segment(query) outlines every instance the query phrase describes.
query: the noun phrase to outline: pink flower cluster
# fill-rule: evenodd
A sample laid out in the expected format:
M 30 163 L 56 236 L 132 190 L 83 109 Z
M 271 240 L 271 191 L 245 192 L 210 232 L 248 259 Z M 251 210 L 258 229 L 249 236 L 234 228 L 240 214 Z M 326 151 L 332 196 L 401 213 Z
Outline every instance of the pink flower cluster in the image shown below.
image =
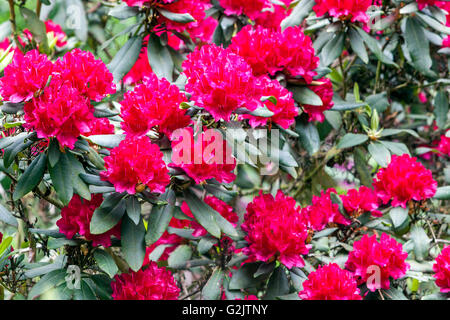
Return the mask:
M 387 168 L 382 168 L 378 171 L 376 179 L 373 184 L 378 197 L 386 204 L 392 200 L 391 206 L 401 206 L 405 208 L 408 201 L 412 200 L 419 201 L 433 197 L 437 189 L 437 182 L 433 179 L 431 171 L 427 169 L 414 157 L 405 154 L 401 156 L 393 155 L 390 163 Z
M 19 52 L 15 54 L 12 62 L 5 68 L 4 77 L 0 79 L 0 93 L 5 100 L 15 103 L 25 102 L 25 128 L 29 130 L 35 130 L 40 138 L 47 138 L 56 137 L 62 147 L 73 148 L 75 142 L 79 136 L 90 132 L 91 122 L 96 120 L 93 115 L 94 109 L 89 100 L 100 101 L 107 95 L 115 92 L 112 75 L 101 60 L 96 60 L 92 53 L 83 51 L 75 48 L 53 64 L 47 57 L 36 50 L 33 50 L 24 55 Z
M 366 234 L 358 241 L 353 244 L 353 251 L 350 252 L 345 268 L 352 272 L 357 279 L 359 283 L 366 283 L 368 289 L 373 292 L 378 289 L 389 289 L 390 285 L 390 276 L 394 279 L 398 279 L 405 275 L 406 272 L 409 268 L 409 264 L 405 262 L 408 255 L 403 249 L 402 245 L 388 235 L 383 233 L 378 243 L 376 235 L 370 237 Z
M 365 23 L 367 23 L 369 19 L 368 15 L 366 13 L 368 9 L 372 4 L 372 0 L 316 0 L 316 4 L 313 9 L 318 17 L 324 16 L 327 12 L 330 16 L 338 18 L 342 20 L 351 20 L 352 22 L 359 21 Z
M 172 273 L 163 267 L 159 268 L 155 262 L 151 262 L 145 270 L 141 270 L 127 274 L 116 275 L 114 279 L 111 283 L 112 291 L 113 291 L 112 296 L 114 300 L 177 300 L 180 292 Z
M 433 271 L 435 272 L 434 276 L 436 285 L 439 287 L 442 293 L 446 293 L 450 292 L 450 246 L 446 246 L 439 255 L 436 259 L 435 263 L 433 266 Z
M 180 109 L 180 104 L 187 100 L 186 96 L 180 92 L 177 86 L 171 84 L 165 79 L 158 79 L 156 75 L 152 73 L 143 79 L 143 83 L 136 86 L 133 91 L 125 92 L 124 99 L 121 103 L 121 116 L 124 121 L 121 125 L 126 134 L 132 137 L 139 137 L 147 134 L 149 130 L 157 128 L 158 131 L 165 134 L 170 138 L 173 132 L 177 129 L 183 128 L 187 126 L 191 123 L 190 117 L 186 115 L 186 111 Z
M 345 218 L 339 210 L 339 205 L 332 202 L 331 197 L 331 193 L 336 193 L 335 189 L 328 189 L 326 192 L 322 191 L 320 196 L 313 196 L 312 204 L 302 209 L 301 214 L 302 220 L 307 226 L 309 228 L 315 231 L 320 231 L 324 229 L 331 224 L 337 223 L 336 224 L 348 225 L 352 222 Z
M 157 145 L 153 144 L 147 136 L 135 138 L 128 138 L 120 142 L 119 146 L 112 149 L 110 155 L 104 158 L 106 171 L 99 173 L 102 180 L 111 182 L 114 185 L 117 192 L 127 192 L 130 194 L 135 194 L 138 187 L 148 187 L 150 192 L 161 193 L 165 193 L 165 187 L 170 183 L 170 179 L 166 165 L 163 159 L 163 154 Z
M 72 239 L 77 233 L 86 238 L 86 240 L 92 241 L 92 246 L 100 246 L 107 247 L 111 246 L 111 236 L 116 236 L 119 240 L 121 235 L 120 228 L 120 223 L 110 230 L 105 233 L 96 235 L 90 233 L 90 224 L 94 211 L 100 206 L 103 201 L 103 196 L 100 194 L 93 194 L 91 201 L 81 199 L 78 195 L 74 195 L 68 205 L 61 210 L 61 218 L 56 223 L 61 233 L 65 234 L 68 239 Z
M 172 146 L 172 163 L 168 166 L 183 169 L 189 177 L 199 184 L 209 179 L 215 179 L 219 182 L 229 183 L 235 180 L 236 176 L 233 172 L 236 166 L 236 161 L 232 156 L 232 151 L 230 147 L 219 131 L 209 130 L 200 134 L 195 141 L 192 128 L 187 128 L 176 132 L 173 137 Z
M 303 300 L 361 300 L 360 290 L 358 289 L 356 281 L 351 273 L 345 270 L 342 270 L 337 264 L 334 263 L 322 266 L 319 266 L 316 271 L 309 274 L 308 279 L 303 282 L 303 290 L 299 292 L 299 297 Z
M 260 26 L 246 26 L 232 39 L 231 50 L 244 58 L 247 63 L 251 66 L 255 75 L 259 76 L 268 74 L 273 76 L 278 72 L 283 72 L 292 77 L 302 77 L 307 83 L 311 82 L 313 77 L 317 74 L 314 70 L 318 67 L 319 62 L 319 58 L 315 56 L 315 52 L 310 38 L 304 35 L 301 27 L 290 27 L 283 31 L 272 29 L 267 29 Z
M 277 259 L 288 268 L 297 267 L 304 267 L 304 262 L 302 255 L 307 255 L 311 247 L 307 243 L 308 235 L 308 231 L 301 217 L 300 207 L 297 207 L 294 199 L 285 195 L 280 190 L 275 198 L 269 194 L 261 194 L 254 198 L 253 202 L 248 204 L 246 213 L 244 217 L 244 222 L 241 227 L 243 231 L 247 232 L 246 240 L 249 246 L 242 251 L 251 257 L 261 261 L 272 261 Z

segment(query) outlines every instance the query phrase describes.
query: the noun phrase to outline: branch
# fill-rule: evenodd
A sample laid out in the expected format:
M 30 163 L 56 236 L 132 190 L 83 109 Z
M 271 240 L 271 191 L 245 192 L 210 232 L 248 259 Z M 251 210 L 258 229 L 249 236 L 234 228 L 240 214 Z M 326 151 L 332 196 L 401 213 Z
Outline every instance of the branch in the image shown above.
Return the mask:
M 16 24 L 16 19 L 14 7 L 14 0 L 8 0 L 9 4 L 10 12 L 10 18 L 11 28 L 14 36 L 14 40 L 16 45 L 22 53 L 24 53 L 24 49 L 19 40 Z

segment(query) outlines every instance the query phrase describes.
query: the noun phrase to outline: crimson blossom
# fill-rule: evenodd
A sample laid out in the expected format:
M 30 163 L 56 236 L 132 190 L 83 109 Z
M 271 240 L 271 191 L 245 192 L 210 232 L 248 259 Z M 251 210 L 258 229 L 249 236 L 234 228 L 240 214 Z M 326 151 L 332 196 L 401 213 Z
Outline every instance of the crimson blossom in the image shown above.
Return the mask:
M 367 23 L 369 19 L 368 15 L 366 13 L 368 9 L 372 4 L 372 0 L 315 0 L 316 4 L 313 9 L 318 17 L 324 16 L 327 12 L 330 16 L 338 18 L 342 20 L 351 20 L 352 22 L 359 21 L 365 23 Z
M 40 54 L 38 50 L 33 50 L 28 52 L 24 55 L 20 52 L 15 53 L 12 61 L 4 70 L 4 75 L 0 80 L 0 94 L 4 100 L 14 103 L 26 102 L 33 98 L 36 93 L 44 88 L 48 81 L 49 77 L 53 71 L 53 63 L 49 61 L 46 55 Z
M 442 154 L 447 156 L 450 157 L 450 138 L 445 135 L 447 134 L 445 134 L 440 137 L 439 145 L 438 143 L 437 149 L 442 153 Z M 449 132 L 448 130 L 447 132 Z
M 179 296 L 180 291 L 171 272 L 163 267 L 159 268 L 155 262 L 151 262 L 145 270 L 133 271 L 129 274 L 116 275 L 111 283 L 111 286 L 113 291 L 112 296 L 114 300 L 177 300 Z
M 308 235 L 308 231 L 301 218 L 300 207 L 296 207 L 296 201 L 292 198 L 283 194 L 280 189 L 275 198 L 270 194 L 261 194 L 254 198 L 253 202 L 248 204 L 246 213 L 244 217 L 244 222 L 241 227 L 247 234 L 245 238 L 249 245 L 248 247 L 244 248 L 243 252 L 251 258 L 267 262 L 277 259 L 288 268 L 297 267 L 302 267 L 305 265 L 302 255 L 307 255 L 312 245 L 307 244 Z
M 189 177 L 193 179 L 198 184 L 202 183 L 209 179 L 215 179 L 221 183 L 230 183 L 234 181 L 236 176 L 233 172 L 236 166 L 236 159 L 232 157 L 232 151 L 230 147 L 219 131 L 213 130 L 209 130 L 200 134 L 195 141 L 192 128 L 188 128 L 177 131 L 172 142 L 172 163 L 168 166 L 183 169 Z
M 307 280 L 303 281 L 303 290 L 299 293 L 299 297 L 303 300 L 362 300 L 356 281 L 353 276 L 349 271 L 341 269 L 337 264 L 333 263 L 323 266 L 319 266 L 316 271 L 310 273 Z
M 251 67 L 239 56 L 227 49 L 213 45 L 206 45 L 189 54 L 183 64 L 184 72 L 188 79 L 186 86 L 186 91 L 192 95 L 192 100 L 195 101 L 196 105 L 203 108 L 211 114 L 217 122 L 219 120 L 224 120 L 228 121 L 232 113 L 239 108 L 245 108 L 252 111 L 261 106 L 259 91 L 255 83 L 255 78 L 252 73 Z
M 119 146 L 112 149 L 110 155 L 104 158 L 106 171 L 101 172 L 100 176 L 102 180 L 111 182 L 114 185 L 117 192 L 127 192 L 134 195 L 141 187 L 146 186 L 150 189 L 150 192 L 161 193 L 165 193 L 165 187 L 170 183 L 170 179 L 166 165 L 163 159 L 163 154 L 157 145 L 153 144 L 147 136 L 136 138 L 127 138 L 120 142 Z
M 65 234 L 68 239 L 72 239 L 74 235 L 78 233 L 86 238 L 86 240 L 92 241 L 92 246 L 100 246 L 107 247 L 111 246 L 111 236 L 116 236 L 119 240 L 121 235 L 120 228 L 120 223 L 110 230 L 102 234 L 90 234 L 90 224 L 94 211 L 100 206 L 103 201 L 103 196 L 100 194 L 93 194 L 90 201 L 82 199 L 77 195 L 74 195 L 68 205 L 61 210 L 61 218 L 56 223 L 61 233 Z
M 276 3 L 270 2 L 271 8 L 259 13 L 255 19 L 255 24 L 260 25 L 266 28 L 277 29 L 279 28 L 281 23 L 293 10 L 288 6 L 294 1 L 292 0 L 281 0 Z
M 433 179 L 431 171 L 425 168 L 415 157 L 410 157 L 407 153 L 401 156 L 393 155 L 390 163 L 387 168 L 381 168 L 378 172 L 373 184 L 375 191 L 385 205 L 392 199 L 392 207 L 401 206 L 405 208 L 408 201 L 412 200 L 419 201 L 433 197 L 437 189 L 437 182 Z
M 319 66 L 319 58 L 315 56 L 315 52 L 310 38 L 304 34 L 301 27 L 290 27 L 282 31 L 274 29 L 267 29 L 259 25 L 255 27 L 246 26 L 232 39 L 231 50 L 241 56 L 252 68 L 255 76 L 268 75 L 274 76 L 277 72 L 283 72 L 292 77 L 302 77 L 309 84 L 313 78 L 317 74 L 314 70 Z
M 332 202 L 331 197 L 331 193 L 336 193 L 335 189 L 329 189 L 325 192 L 321 190 L 321 196 L 313 196 L 311 205 L 306 207 L 302 209 L 301 214 L 302 219 L 305 224 L 310 228 L 315 231 L 320 231 L 326 228 L 330 224 L 336 223 L 337 224 L 348 225 L 352 222 L 345 218 L 339 210 L 339 205 Z
M 142 84 L 137 85 L 134 90 L 125 93 L 124 99 L 121 103 L 121 116 L 124 121 L 121 125 L 126 134 L 135 137 L 146 135 L 148 131 L 154 128 L 158 128 L 159 132 L 164 133 L 170 138 L 173 132 L 177 129 L 187 127 L 191 122 L 190 117 L 186 115 L 186 111 L 180 109 L 180 104 L 187 101 L 186 95 L 180 92 L 177 86 L 170 84 L 165 78 L 159 79 L 154 73 L 150 73 L 148 77 L 144 78 Z
M 438 287 L 440 287 L 440 291 L 443 293 L 450 293 L 450 246 L 446 246 L 438 256 L 433 266 L 433 270 L 435 273 L 432 277 L 436 278 L 435 282 Z
M 376 235 L 370 237 L 366 234 L 359 240 L 353 244 L 353 251 L 350 252 L 345 268 L 352 272 L 357 279 L 359 284 L 366 282 L 367 288 L 373 292 L 378 289 L 389 289 L 390 285 L 390 277 L 397 279 L 403 277 L 410 266 L 404 261 L 408 258 L 408 253 L 404 252 L 402 244 L 383 232 L 378 243 Z
M 234 212 L 233 208 L 223 201 L 213 196 L 208 196 L 203 200 L 207 204 L 233 225 L 235 227 L 239 219 L 238 215 Z M 208 233 L 199 223 L 195 221 L 190 221 L 190 228 L 194 229 L 194 232 L 191 234 L 195 237 L 199 237 L 204 236 Z M 187 203 L 185 202 L 181 205 L 181 209 L 189 218 L 195 218 L 191 211 Z
M 62 147 L 66 147 L 73 149 L 76 141 L 79 136 L 90 132 L 90 122 L 94 120 L 93 112 L 93 108 L 88 99 L 80 94 L 80 92 L 69 84 L 60 80 L 53 80 L 50 85 L 46 87 L 42 95 L 25 104 L 24 110 L 25 114 L 24 118 L 26 122 L 23 126 L 29 130 L 36 130 L 38 138 L 45 138 L 56 137 Z
M 344 207 L 346 211 L 350 216 L 357 217 L 366 212 L 370 212 L 374 217 L 380 217 L 384 214 L 378 210 L 380 203 L 377 195 L 374 190 L 369 188 L 365 186 L 361 186 L 358 190 L 354 189 L 350 189 L 346 195 L 341 196 L 342 201 Z
M 270 8 L 270 1 L 266 0 L 254 0 L 250 1 L 246 0 L 219 0 L 220 5 L 225 9 L 225 15 L 240 15 L 244 14 L 251 19 L 256 19 L 264 8 Z
M 249 119 L 249 123 L 253 128 L 267 124 L 267 122 L 272 122 L 277 124 L 286 129 L 290 127 L 295 122 L 295 118 L 298 114 L 298 110 L 293 99 L 293 94 L 285 88 L 276 80 L 272 80 L 265 76 L 263 76 L 257 79 L 257 84 L 260 88 L 262 96 L 271 97 L 275 97 L 277 101 L 274 103 L 269 99 L 264 102 L 264 104 L 268 110 L 275 114 L 269 118 L 265 117 L 259 117 L 247 114 L 241 115 L 240 119 Z
M 85 96 L 88 98 L 97 102 L 102 100 L 106 95 L 116 93 L 115 86 L 113 82 L 113 76 L 104 63 L 100 60 L 95 58 L 93 54 L 76 48 L 65 54 L 63 58 L 56 61 L 55 64 L 55 73 L 51 76 L 56 79 L 60 79 L 65 82 L 69 83 L 78 90 L 80 94 Z

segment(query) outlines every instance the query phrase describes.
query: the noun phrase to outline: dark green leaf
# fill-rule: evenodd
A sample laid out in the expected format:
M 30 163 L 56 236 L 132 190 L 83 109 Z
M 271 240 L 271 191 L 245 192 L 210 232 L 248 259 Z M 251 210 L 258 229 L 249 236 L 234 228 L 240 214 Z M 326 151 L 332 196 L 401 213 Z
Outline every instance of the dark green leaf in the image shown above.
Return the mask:
M 387 167 L 391 160 L 391 155 L 388 149 L 382 144 L 378 142 L 371 142 L 368 147 L 369 152 L 378 164 L 382 167 Z
M 131 37 L 125 44 L 117 53 L 109 64 L 108 68 L 114 77 L 114 81 L 117 83 L 129 72 L 134 65 L 138 58 L 142 47 L 142 37 Z
M 41 153 L 38 157 L 33 160 L 19 179 L 13 194 L 13 200 L 15 201 L 21 198 L 31 191 L 39 184 L 43 177 L 46 167 L 46 161 L 47 157 L 45 153 Z
M 145 228 L 142 220 L 139 221 L 141 222 L 137 225 L 130 219 L 126 216 L 122 219 L 121 232 L 121 238 L 122 250 L 125 260 L 129 265 L 132 270 L 137 271 L 141 268 L 145 257 L 146 248 L 144 239 L 145 237 Z
M 213 273 L 208 281 L 202 290 L 202 295 L 205 300 L 218 300 L 221 298 L 222 286 L 224 278 L 224 273 L 220 268 L 216 267 Z
M 338 149 L 342 149 L 349 148 L 365 143 L 368 139 L 368 136 L 363 134 L 359 134 L 347 133 L 346 135 L 342 137 L 337 146 Z
M 160 78 L 166 78 L 169 82 L 173 82 L 173 74 L 174 64 L 170 53 L 167 47 L 162 45 L 159 37 L 155 34 L 151 34 L 148 41 L 148 57 L 150 65 L 154 73 Z
M 49 172 L 56 192 L 59 198 L 64 205 L 68 205 L 73 195 L 72 172 L 71 168 L 71 164 L 67 153 L 62 153 L 57 163 L 53 167 L 49 166 Z
M 172 189 L 168 189 L 165 194 L 161 196 L 160 200 L 169 202 L 168 204 L 160 206 L 154 205 L 150 214 L 148 222 L 148 227 L 147 233 L 145 239 L 148 244 L 152 244 L 156 242 L 163 234 L 166 230 L 173 216 L 174 212 L 174 207 L 176 199 L 174 191 Z
M 101 249 L 96 249 L 94 253 L 94 258 L 100 268 L 104 271 L 112 278 L 117 274 L 118 270 L 118 268 L 113 258 L 105 251 Z

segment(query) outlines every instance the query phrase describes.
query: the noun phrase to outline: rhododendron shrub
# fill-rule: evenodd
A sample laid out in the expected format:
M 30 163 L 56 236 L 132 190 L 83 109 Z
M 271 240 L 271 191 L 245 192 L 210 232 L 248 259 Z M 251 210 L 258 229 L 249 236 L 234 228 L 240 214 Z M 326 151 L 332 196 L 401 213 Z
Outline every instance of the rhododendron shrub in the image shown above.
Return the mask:
M 250 300 L 299 300 L 411 300 L 450 299 L 449 201 L 450 197 L 449 47 L 450 1 L 200 0 L 28 1 L 0 1 L 0 42 L 0 299 L 192 300 Z M 167 317 L 178 308 L 165 308 Z

